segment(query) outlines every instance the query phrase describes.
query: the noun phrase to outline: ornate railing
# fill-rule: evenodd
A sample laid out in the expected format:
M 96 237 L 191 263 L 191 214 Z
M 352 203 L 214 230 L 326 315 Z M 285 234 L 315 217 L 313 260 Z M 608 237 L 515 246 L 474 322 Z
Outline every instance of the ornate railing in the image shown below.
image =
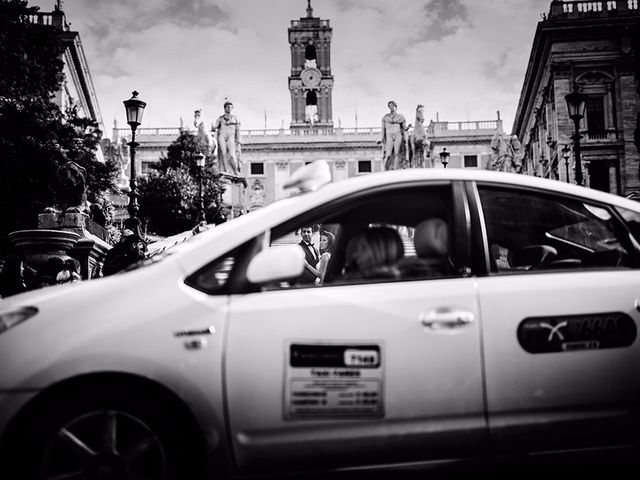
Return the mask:
M 314 23 L 317 23 L 321 26 L 325 27 L 329 27 L 330 25 L 330 21 L 325 19 L 321 19 L 319 20 L 315 17 L 311 17 L 314 21 Z M 298 28 L 304 23 L 299 20 L 291 20 L 291 27 L 294 28 Z
M 582 132 L 584 141 L 589 142 L 612 141 L 617 141 L 617 132 L 609 130 L 610 131 L 594 131 Z

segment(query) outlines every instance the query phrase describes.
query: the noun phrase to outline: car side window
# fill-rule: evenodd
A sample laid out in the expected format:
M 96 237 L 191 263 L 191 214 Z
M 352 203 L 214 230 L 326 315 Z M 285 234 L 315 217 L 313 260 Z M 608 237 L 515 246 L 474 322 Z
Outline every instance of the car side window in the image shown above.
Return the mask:
M 227 253 L 210 262 L 186 278 L 185 283 L 190 286 L 205 293 L 213 295 L 221 295 L 243 291 L 250 291 L 252 287 L 247 284 L 245 273 L 248 262 L 261 248 L 263 235 L 260 235 L 239 246 Z
M 635 266 L 637 254 L 631 243 L 624 227 L 611 208 L 578 198 L 548 194 L 521 189 L 486 186 L 479 185 L 479 189 L 489 245 L 491 269 L 493 273 L 518 273 L 543 270 L 598 268 L 627 268 Z
M 626 223 L 632 236 L 632 241 L 637 248 L 640 248 L 640 213 L 635 211 L 620 207 L 616 207 L 618 211 Z
M 226 289 L 235 261 L 235 256 L 231 255 L 226 255 L 209 264 L 192 275 L 186 280 L 187 285 L 191 286 L 206 293 L 213 294 L 226 293 Z
M 393 191 L 385 191 L 365 197 L 345 200 L 334 208 L 328 208 L 329 213 L 321 212 L 275 228 L 271 233 L 271 246 L 299 244 L 305 256 L 305 270 L 301 276 L 288 282 L 280 284 L 280 288 L 292 288 L 400 281 L 458 276 L 455 264 L 455 254 L 451 248 L 453 231 L 451 189 L 450 184 L 438 184 L 428 187 L 414 187 Z

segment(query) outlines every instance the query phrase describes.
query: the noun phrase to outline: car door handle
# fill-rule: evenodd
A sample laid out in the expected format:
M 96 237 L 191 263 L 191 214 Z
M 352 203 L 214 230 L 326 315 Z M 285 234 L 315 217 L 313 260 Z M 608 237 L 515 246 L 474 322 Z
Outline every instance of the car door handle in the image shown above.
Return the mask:
M 420 313 L 419 318 L 424 327 L 430 330 L 448 330 L 463 327 L 473 322 L 474 316 L 473 312 L 454 308 L 439 308 L 429 311 Z

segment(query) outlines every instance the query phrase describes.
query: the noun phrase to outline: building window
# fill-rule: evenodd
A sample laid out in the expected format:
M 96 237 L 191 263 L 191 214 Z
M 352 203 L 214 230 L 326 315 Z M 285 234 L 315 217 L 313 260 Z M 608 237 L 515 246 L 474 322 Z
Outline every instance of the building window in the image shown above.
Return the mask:
M 371 173 L 372 171 L 372 162 L 367 160 L 368 161 L 358 161 L 358 173 Z
M 467 168 L 471 168 L 478 167 L 478 159 L 477 155 L 464 155 L 464 167 Z
M 250 166 L 250 171 L 251 175 L 264 175 L 264 163 L 262 162 L 252 162 Z
M 151 170 L 151 165 L 155 162 L 141 162 L 141 175 L 148 175 Z
M 602 134 L 606 131 L 605 124 L 604 100 L 602 96 L 588 96 L 586 105 L 587 129 L 589 133 L 598 134 Z

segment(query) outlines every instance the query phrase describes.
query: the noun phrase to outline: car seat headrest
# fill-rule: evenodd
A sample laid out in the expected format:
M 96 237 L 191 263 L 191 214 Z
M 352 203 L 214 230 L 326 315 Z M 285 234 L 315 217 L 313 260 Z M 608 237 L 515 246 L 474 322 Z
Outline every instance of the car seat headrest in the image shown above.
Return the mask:
M 422 221 L 416 226 L 414 234 L 414 246 L 418 257 L 439 256 L 446 256 L 448 253 L 448 226 L 444 220 L 437 218 L 433 218 Z

